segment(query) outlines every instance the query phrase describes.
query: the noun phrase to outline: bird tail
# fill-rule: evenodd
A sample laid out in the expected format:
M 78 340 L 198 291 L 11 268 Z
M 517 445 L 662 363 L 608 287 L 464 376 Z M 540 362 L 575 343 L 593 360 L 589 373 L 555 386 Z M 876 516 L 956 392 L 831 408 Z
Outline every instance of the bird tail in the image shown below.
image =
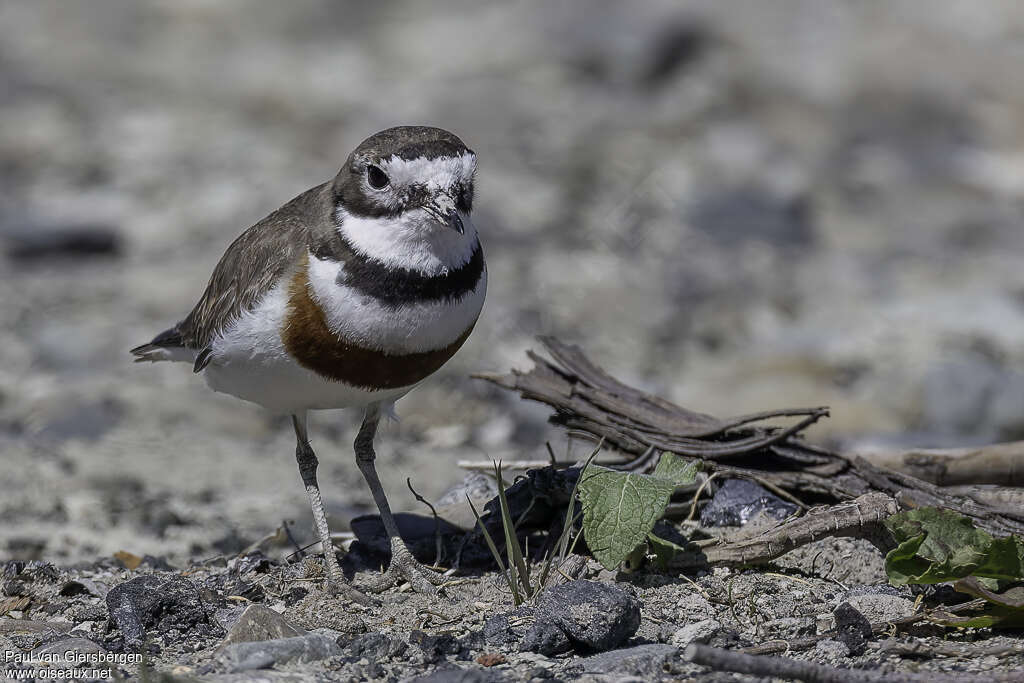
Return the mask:
M 195 357 L 195 351 L 184 347 L 181 335 L 176 326 L 160 333 L 149 342 L 131 349 L 130 353 L 136 356 L 135 362 L 176 361 L 183 361 L 192 362 Z

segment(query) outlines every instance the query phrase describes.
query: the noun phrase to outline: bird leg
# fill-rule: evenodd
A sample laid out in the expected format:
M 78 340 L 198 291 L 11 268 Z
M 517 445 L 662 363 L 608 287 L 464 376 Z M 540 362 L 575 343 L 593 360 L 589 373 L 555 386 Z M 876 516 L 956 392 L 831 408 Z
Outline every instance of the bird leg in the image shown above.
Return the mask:
M 368 585 L 367 589 L 373 592 L 382 592 L 407 580 L 417 592 L 432 594 L 437 592 L 436 587 L 445 581 L 444 577 L 426 568 L 414 558 L 402 539 L 374 465 L 375 456 L 373 441 L 380 418 L 380 405 L 371 405 L 367 410 L 363 421 L 354 443 L 357 464 L 366 481 L 377 506 L 386 532 L 389 537 L 392 554 L 390 566 L 382 576 Z
M 300 475 L 309 498 L 315 526 L 322 546 L 326 573 L 326 588 L 328 592 L 345 597 L 355 602 L 365 605 L 373 605 L 373 599 L 356 589 L 346 581 L 335 554 L 325 511 L 316 476 L 318 461 L 308 441 L 305 412 L 300 415 L 291 415 L 297 440 L 296 457 Z

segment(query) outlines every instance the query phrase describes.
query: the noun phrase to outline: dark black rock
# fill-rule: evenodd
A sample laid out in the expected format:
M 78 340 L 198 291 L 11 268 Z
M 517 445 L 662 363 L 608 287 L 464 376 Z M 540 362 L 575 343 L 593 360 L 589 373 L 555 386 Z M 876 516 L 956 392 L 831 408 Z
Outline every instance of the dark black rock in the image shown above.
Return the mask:
M 254 603 L 261 603 L 265 598 L 265 591 L 261 584 L 248 582 L 236 577 L 232 578 L 224 582 L 220 589 L 221 593 L 224 597 L 235 596 L 241 596 Z
M 853 657 L 864 653 L 873 634 L 871 625 L 867 618 L 847 602 L 843 602 L 832 612 L 835 619 L 837 635 L 834 639 L 845 644 Z
M 522 620 L 532 619 L 534 610 L 530 608 L 522 607 L 509 613 L 495 615 L 486 621 L 483 630 L 483 637 L 486 644 L 492 646 L 499 646 L 512 645 L 520 642 L 530 625 L 517 623 Z
M 617 647 L 634 635 L 639 627 L 641 602 L 618 587 L 584 580 L 576 580 L 546 590 L 541 596 L 535 614 L 535 623 L 524 639 L 524 643 L 540 644 L 553 642 L 549 627 L 555 627 L 564 633 L 574 646 L 582 650 L 602 651 Z
M 83 579 L 81 580 L 70 580 L 64 583 L 59 591 L 59 595 L 69 597 L 84 595 L 91 595 L 95 597 L 103 597 L 103 590 L 101 585 L 90 579 Z
M 410 634 L 409 642 L 418 646 L 422 649 L 428 661 L 437 661 L 444 659 L 446 655 L 454 655 L 459 653 L 461 648 L 457 639 L 452 634 L 428 634 L 419 630 L 413 630 Z
M 584 672 L 599 674 L 614 674 L 638 676 L 651 680 L 672 672 L 672 664 L 678 653 L 678 647 L 666 644 L 646 644 L 638 646 L 604 652 L 586 658 L 582 661 Z
M 379 633 L 366 633 L 353 639 L 344 646 L 344 653 L 354 658 L 365 658 L 371 661 L 378 660 L 389 660 L 401 658 L 408 649 L 408 644 L 402 640 Z
M 705 526 L 742 526 L 760 513 L 778 520 L 785 519 L 796 511 L 797 507 L 793 504 L 783 500 L 757 484 L 743 479 L 729 479 L 722 484 L 711 501 L 704 508 L 701 513 L 701 523 Z
M 216 628 L 210 619 L 197 587 L 193 582 L 183 576 L 154 574 L 139 577 L 118 585 L 110 590 L 106 598 L 110 619 L 123 633 L 126 646 L 132 647 L 141 644 L 149 629 L 155 629 L 160 633 L 176 630 L 182 632 L 200 631 L 211 636 Z
M 309 592 L 307 588 L 300 586 L 295 586 L 284 596 L 284 600 L 286 607 L 290 607 L 301 601 Z
M 557 625 L 544 621 L 533 624 L 525 633 L 519 645 L 521 651 L 535 652 L 546 656 L 550 656 L 568 652 L 573 649 L 573 643 L 562 629 Z

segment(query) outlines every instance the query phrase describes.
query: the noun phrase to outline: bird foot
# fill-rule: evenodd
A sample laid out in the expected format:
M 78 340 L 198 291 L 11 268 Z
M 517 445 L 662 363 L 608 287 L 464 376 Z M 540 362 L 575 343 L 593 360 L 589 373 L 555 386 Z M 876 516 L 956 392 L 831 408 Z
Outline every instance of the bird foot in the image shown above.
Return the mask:
M 400 538 L 394 537 L 391 541 L 392 559 L 389 567 L 381 576 L 371 580 L 365 584 L 366 590 L 375 593 L 379 593 L 402 584 L 407 581 L 416 592 L 432 595 L 439 593 L 437 587 L 443 585 L 447 579 L 442 575 L 429 569 L 416 560 Z
M 344 599 L 361 605 L 367 607 L 379 606 L 380 602 L 371 596 L 359 590 L 343 579 L 339 582 L 329 578 L 325 580 L 324 589 L 327 593 L 333 597 Z
M 376 599 L 359 590 L 346 580 L 332 548 L 330 552 L 324 556 L 324 567 L 326 575 L 324 582 L 324 591 L 333 597 L 344 599 L 368 607 L 376 606 L 380 604 Z

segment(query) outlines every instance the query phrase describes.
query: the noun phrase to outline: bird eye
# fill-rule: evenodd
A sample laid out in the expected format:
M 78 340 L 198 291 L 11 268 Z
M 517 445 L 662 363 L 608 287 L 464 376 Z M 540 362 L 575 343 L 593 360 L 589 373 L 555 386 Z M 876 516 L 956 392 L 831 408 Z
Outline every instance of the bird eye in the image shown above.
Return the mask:
M 390 182 L 388 176 L 378 166 L 372 165 L 367 166 L 367 180 L 370 186 L 375 189 L 381 189 L 387 186 Z

